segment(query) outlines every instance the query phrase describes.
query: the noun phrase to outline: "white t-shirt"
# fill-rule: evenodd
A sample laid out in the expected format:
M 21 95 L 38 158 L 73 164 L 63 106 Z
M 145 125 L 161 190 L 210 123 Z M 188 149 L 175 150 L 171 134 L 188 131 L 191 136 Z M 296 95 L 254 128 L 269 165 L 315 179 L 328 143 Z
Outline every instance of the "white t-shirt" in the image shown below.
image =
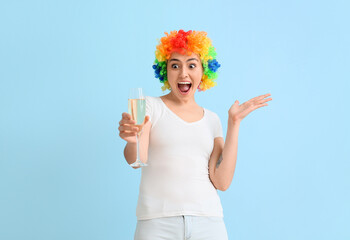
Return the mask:
M 216 216 L 223 217 L 223 211 L 217 191 L 210 180 L 208 162 L 214 147 L 214 138 L 223 136 L 221 122 L 217 114 L 204 108 L 204 116 L 201 120 L 190 123 L 185 121 L 178 116 L 167 107 L 160 97 L 154 97 L 146 96 L 146 115 L 149 115 L 152 126 L 150 132 L 147 166 L 142 168 L 142 171 L 136 215 L 138 220 L 150 219 L 154 218 L 183 215 L 208 216 Z

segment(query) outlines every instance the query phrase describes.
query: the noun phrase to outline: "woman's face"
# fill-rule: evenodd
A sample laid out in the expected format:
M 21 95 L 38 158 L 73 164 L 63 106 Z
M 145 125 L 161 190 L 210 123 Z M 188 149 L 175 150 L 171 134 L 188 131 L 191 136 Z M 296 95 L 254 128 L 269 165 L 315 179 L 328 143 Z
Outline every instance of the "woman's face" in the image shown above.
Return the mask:
M 203 70 L 200 58 L 197 54 L 193 53 L 189 56 L 180 54 L 180 53 L 175 52 L 171 54 L 171 55 L 167 63 L 167 71 L 168 83 L 170 84 L 171 90 L 173 94 L 180 98 L 188 98 L 193 97 L 201 81 L 203 74 Z

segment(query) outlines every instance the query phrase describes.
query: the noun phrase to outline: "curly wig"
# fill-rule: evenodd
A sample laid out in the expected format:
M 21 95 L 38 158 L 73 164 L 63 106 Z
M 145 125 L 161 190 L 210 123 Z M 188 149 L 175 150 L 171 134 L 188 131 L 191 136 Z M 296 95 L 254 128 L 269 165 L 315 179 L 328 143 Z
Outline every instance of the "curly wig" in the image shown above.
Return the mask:
M 165 36 L 160 39 L 159 43 L 156 47 L 155 55 L 156 57 L 153 67 L 155 71 L 155 77 L 159 79 L 162 84 L 163 82 L 162 90 L 170 89 L 167 77 L 167 62 L 173 52 L 177 52 L 184 55 L 186 54 L 190 55 L 193 53 L 199 54 L 203 68 L 203 76 L 198 87 L 198 91 L 204 91 L 216 85 L 215 79 L 218 77 L 217 70 L 220 66 L 216 59 L 216 53 L 215 49 L 212 45 L 211 40 L 207 37 L 207 33 L 203 31 L 188 31 L 181 30 L 177 31 L 171 31 L 169 35 L 166 31 Z

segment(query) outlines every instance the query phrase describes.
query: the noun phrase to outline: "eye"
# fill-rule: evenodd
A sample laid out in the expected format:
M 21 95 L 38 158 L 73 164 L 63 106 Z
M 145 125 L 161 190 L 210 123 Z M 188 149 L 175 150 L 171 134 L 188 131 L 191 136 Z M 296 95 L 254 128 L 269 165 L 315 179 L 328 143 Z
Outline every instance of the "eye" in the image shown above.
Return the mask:
M 190 64 L 189 67 L 191 68 L 195 68 L 197 66 L 194 64 Z
M 171 67 L 176 69 L 179 68 L 178 64 L 172 64 Z

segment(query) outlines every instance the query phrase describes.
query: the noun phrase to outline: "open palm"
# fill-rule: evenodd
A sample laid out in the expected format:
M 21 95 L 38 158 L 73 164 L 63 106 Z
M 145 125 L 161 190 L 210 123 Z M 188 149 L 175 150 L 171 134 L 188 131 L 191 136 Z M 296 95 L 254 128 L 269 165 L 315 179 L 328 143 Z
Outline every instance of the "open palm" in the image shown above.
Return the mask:
M 229 118 L 233 121 L 238 122 L 242 120 L 251 112 L 258 108 L 269 105 L 265 102 L 271 101 L 273 99 L 271 98 L 265 98 L 271 96 L 271 94 L 264 94 L 266 95 L 261 95 L 253 98 L 245 102 L 240 105 L 238 100 L 236 100 L 229 110 Z

